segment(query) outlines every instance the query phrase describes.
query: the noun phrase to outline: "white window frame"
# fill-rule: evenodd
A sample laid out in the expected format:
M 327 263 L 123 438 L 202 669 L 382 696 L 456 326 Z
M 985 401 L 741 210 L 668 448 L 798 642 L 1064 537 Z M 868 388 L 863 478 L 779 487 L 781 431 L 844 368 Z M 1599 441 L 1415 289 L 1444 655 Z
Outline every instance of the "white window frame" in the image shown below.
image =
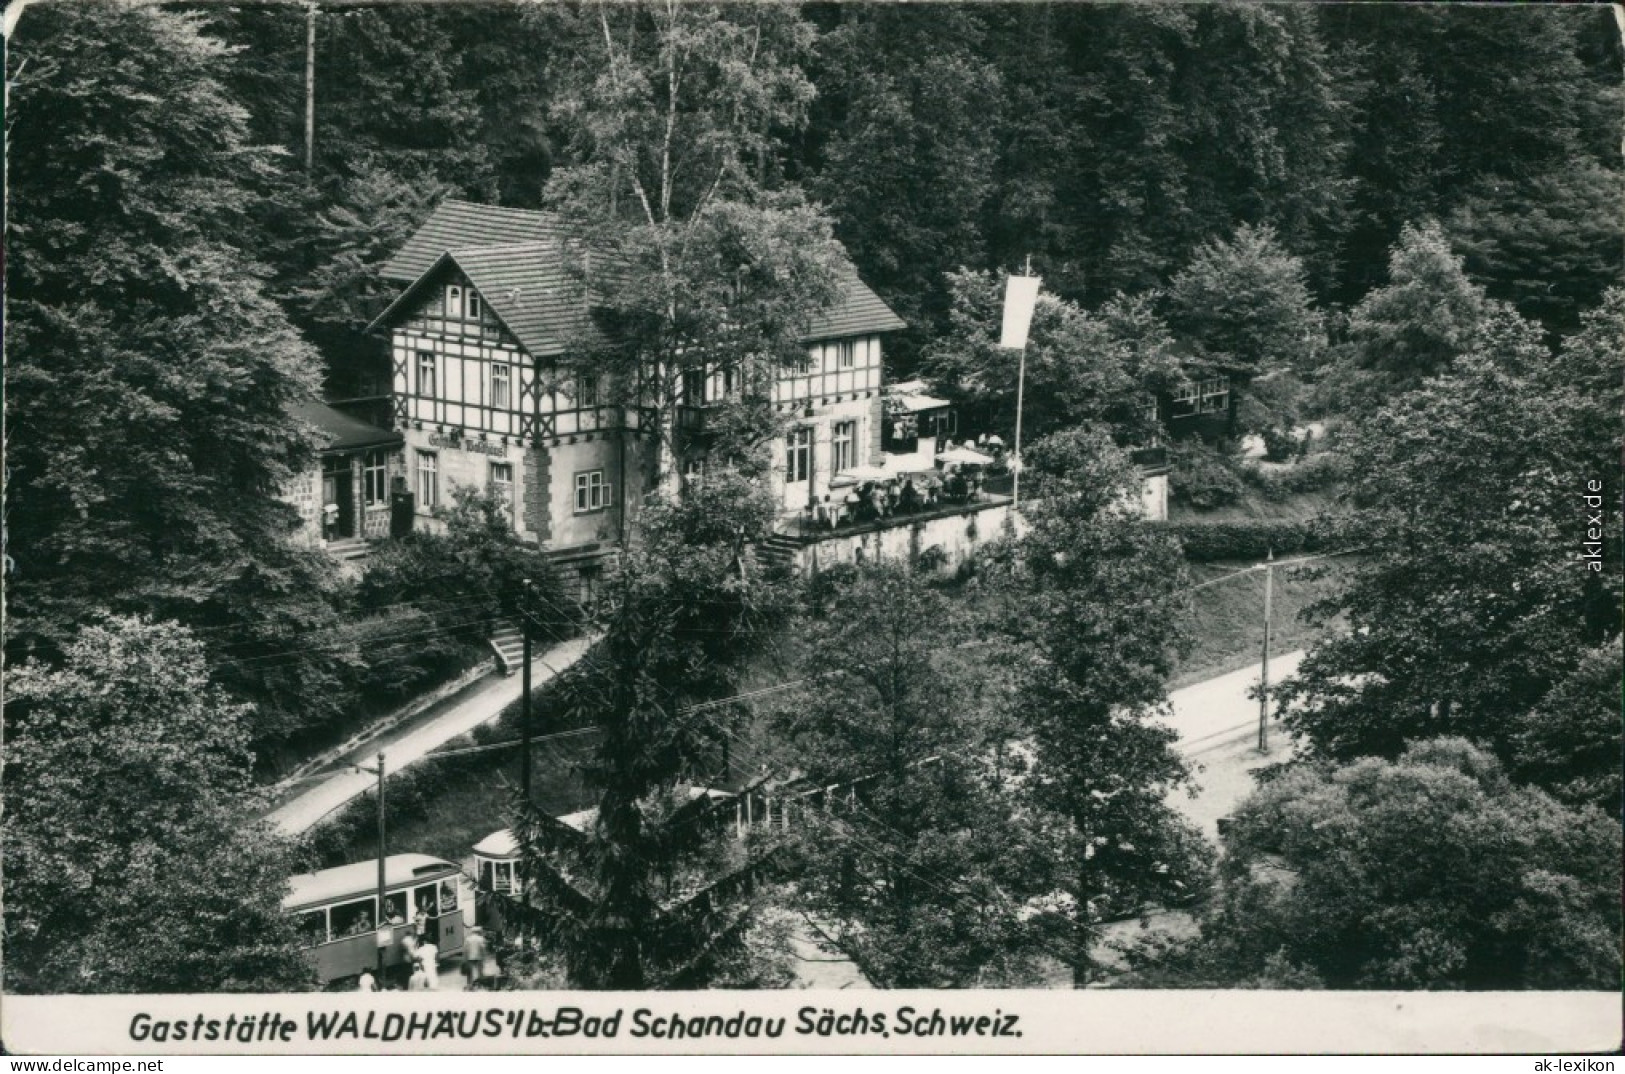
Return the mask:
M 1228 408 L 1230 387 L 1229 377 L 1223 375 L 1205 379 L 1199 386 L 1199 400 L 1197 406 L 1197 413 L 1205 414 L 1221 412 Z
M 590 409 L 599 406 L 600 382 L 598 375 L 583 374 L 577 378 L 577 404 L 580 409 Z
M 438 507 L 438 452 L 417 450 L 416 470 L 418 499 L 418 508 L 425 510 L 433 510 Z
M 457 284 L 449 284 L 446 288 L 446 315 L 451 318 L 462 319 L 464 315 L 463 288 Z
M 512 462 L 492 460 L 489 465 L 488 485 L 492 495 L 501 495 L 511 517 L 515 508 L 514 481 L 514 467 Z M 506 471 L 505 480 L 498 480 L 498 471 Z
M 789 431 L 786 440 L 787 453 L 785 474 L 787 484 L 797 484 L 810 480 L 813 442 L 813 429 L 809 426 L 801 426 Z
M 416 395 L 425 398 L 436 398 L 438 386 L 438 356 L 435 351 L 419 350 L 417 354 L 417 368 Z
M 832 427 L 832 455 L 831 473 L 837 473 L 850 468 L 856 464 L 857 420 L 836 421 Z
M 512 375 L 510 366 L 505 361 L 492 364 L 490 382 L 490 407 L 499 410 L 512 410 Z
M 574 483 L 574 498 L 573 505 L 575 514 L 586 514 L 608 509 L 613 503 L 612 487 L 605 477 L 605 472 L 601 469 L 576 472 Z
M 481 317 L 482 301 L 481 296 L 472 287 L 467 290 L 465 297 L 466 309 L 466 319 L 473 321 L 479 321 Z
M 844 340 L 836 342 L 837 356 L 837 368 L 841 370 L 848 370 L 856 368 L 856 340 Z
M 366 506 L 380 506 L 389 503 L 388 474 L 388 453 L 383 450 L 367 451 L 363 457 L 362 474 L 363 478 L 363 501 Z

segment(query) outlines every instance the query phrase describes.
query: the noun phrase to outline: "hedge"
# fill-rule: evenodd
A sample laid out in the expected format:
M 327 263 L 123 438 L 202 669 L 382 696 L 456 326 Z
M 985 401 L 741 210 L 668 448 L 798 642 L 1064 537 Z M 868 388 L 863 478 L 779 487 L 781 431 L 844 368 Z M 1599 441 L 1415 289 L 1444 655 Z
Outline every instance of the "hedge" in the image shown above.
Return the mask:
M 1153 530 L 1175 537 L 1182 545 L 1187 559 L 1196 562 L 1263 559 L 1271 550 L 1278 558 L 1286 555 L 1319 552 L 1331 547 L 1335 527 L 1331 518 L 1306 519 L 1283 519 L 1207 521 L 1146 522 Z
M 1256 466 L 1246 466 L 1241 469 L 1242 480 L 1260 490 L 1268 501 L 1281 501 L 1296 495 L 1335 488 L 1346 480 L 1349 470 L 1348 459 L 1340 453 L 1327 451 L 1314 454 L 1291 466 L 1267 469 Z

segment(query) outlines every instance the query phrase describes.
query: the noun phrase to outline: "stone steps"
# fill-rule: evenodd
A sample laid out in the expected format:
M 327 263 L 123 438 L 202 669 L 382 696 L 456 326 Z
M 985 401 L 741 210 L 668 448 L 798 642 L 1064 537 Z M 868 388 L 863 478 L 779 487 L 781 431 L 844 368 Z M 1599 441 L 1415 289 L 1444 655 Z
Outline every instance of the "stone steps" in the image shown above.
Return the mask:
M 519 627 L 508 621 L 503 621 L 494 629 L 489 641 L 497 660 L 499 668 L 505 676 L 511 676 L 521 669 L 523 661 L 523 637 Z
M 328 554 L 336 559 L 347 561 L 352 561 L 365 558 L 369 552 L 368 542 L 361 538 L 341 538 L 326 542 L 325 548 Z

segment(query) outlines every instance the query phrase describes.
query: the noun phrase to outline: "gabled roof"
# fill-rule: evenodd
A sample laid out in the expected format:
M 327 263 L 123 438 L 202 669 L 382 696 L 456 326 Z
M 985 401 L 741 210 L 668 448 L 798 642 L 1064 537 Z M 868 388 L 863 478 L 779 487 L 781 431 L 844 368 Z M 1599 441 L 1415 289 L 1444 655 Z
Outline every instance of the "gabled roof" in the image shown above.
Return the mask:
M 318 451 L 352 451 L 365 448 L 398 444 L 404 441 L 402 434 L 388 430 L 351 416 L 321 402 L 292 403 L 289 408 L 294 417 L 315 427 L 319 441 Z
M 448 251 L 483 246 L 502 246 L 564 240 L 569 232 L 558 214 L 544 211 L 479 204 L 448 198 L 439 204 L 429 217 L 380 271 L 384 278 L 406 284 L 414 283 Z
M 512 245 L 476 247 L 447 251 L 368 326 L 368 332 L 383 328 L 410 312 L 450 266 L 462 271 L 496 317 L 530 355 L 537 357 L 554 357 L 566 353 L 571 342 L 587 338 L 597 342 L 602 338 L 594 319 L 589 316 L 579 282 L 567 271 L 565 251 L 560 241 L 550 240 Z
M 842 295 L 833 305 L 816 316 L 802 338 L 807 341 L 839 338 L 900 330 L 907 325 L 861 279 L 850 265 L 843 267 L 841 274 Z
M 371 332 L 398 318 L 427 287 L 429 279 L 449 263 L 460 269 L 523 347 L 535 357 L 562 355 L 571 341 L 599 333 L 577 281 L 567 271 L 565 245 L 571 236 L 561 217 L 552 212 L 483 205 L 448 198 L 380 271 L 385 278 L 411 284 L 368 328 Z M 818 315 L 802 338 L 807 341 L 841 338 L 902 329 L 906 324 L 874 293 L 848 264 L 841 271 L 842 295 L 832 307 Z

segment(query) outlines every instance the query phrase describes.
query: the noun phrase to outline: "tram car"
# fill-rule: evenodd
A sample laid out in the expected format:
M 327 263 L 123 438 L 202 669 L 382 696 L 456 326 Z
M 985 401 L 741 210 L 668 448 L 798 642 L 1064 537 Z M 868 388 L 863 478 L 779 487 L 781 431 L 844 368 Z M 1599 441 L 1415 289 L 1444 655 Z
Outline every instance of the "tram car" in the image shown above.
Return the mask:
M 521 856 L 517 841 L 510 829 L 501 829 L 491 833 L 475 844 L 472 850 L 475 882 L 478 890 L 510 897 L 518 897 L 520 883 L 519 864 Z M 687 790 L 691 798 L 705 796 L 715 801 L 733 801 L 734 812 L 722 814 L 721 823 L 741 836 L 753 823 L 760 824 L 765 815 L 764 797 L 759 793 L 746 796 L 709 788 L 692 787 Z M 596 816 L 596 809 L 587 809 L 556 818 L 561 822 L 579 831 L 586 831 Z M 501 931 L 500 903 L 489 903 L 489 910 L 478 910 L 491 919 L 480 918 L 479 924 Z
M 397 854 L 385 858 L 383 913 L 380 926 L 377 860 L 359 862 L 290 878 L 291 892 L 283 899 L 283 909 L 296 919 L 307 957 L 325 986 L 357 977 L 365 969 L 376 969 L 381 948 L 386 972 L 397 967 L 404 973 L 405 951 L 401 939 L 412 931 L 414 918 L 421 912 L 426 919 L 426 936 L 435 943 L 442 959 L 462 953 L 466 926 L 461 888 L 462 870 L 454 863 L 423 854 Z

